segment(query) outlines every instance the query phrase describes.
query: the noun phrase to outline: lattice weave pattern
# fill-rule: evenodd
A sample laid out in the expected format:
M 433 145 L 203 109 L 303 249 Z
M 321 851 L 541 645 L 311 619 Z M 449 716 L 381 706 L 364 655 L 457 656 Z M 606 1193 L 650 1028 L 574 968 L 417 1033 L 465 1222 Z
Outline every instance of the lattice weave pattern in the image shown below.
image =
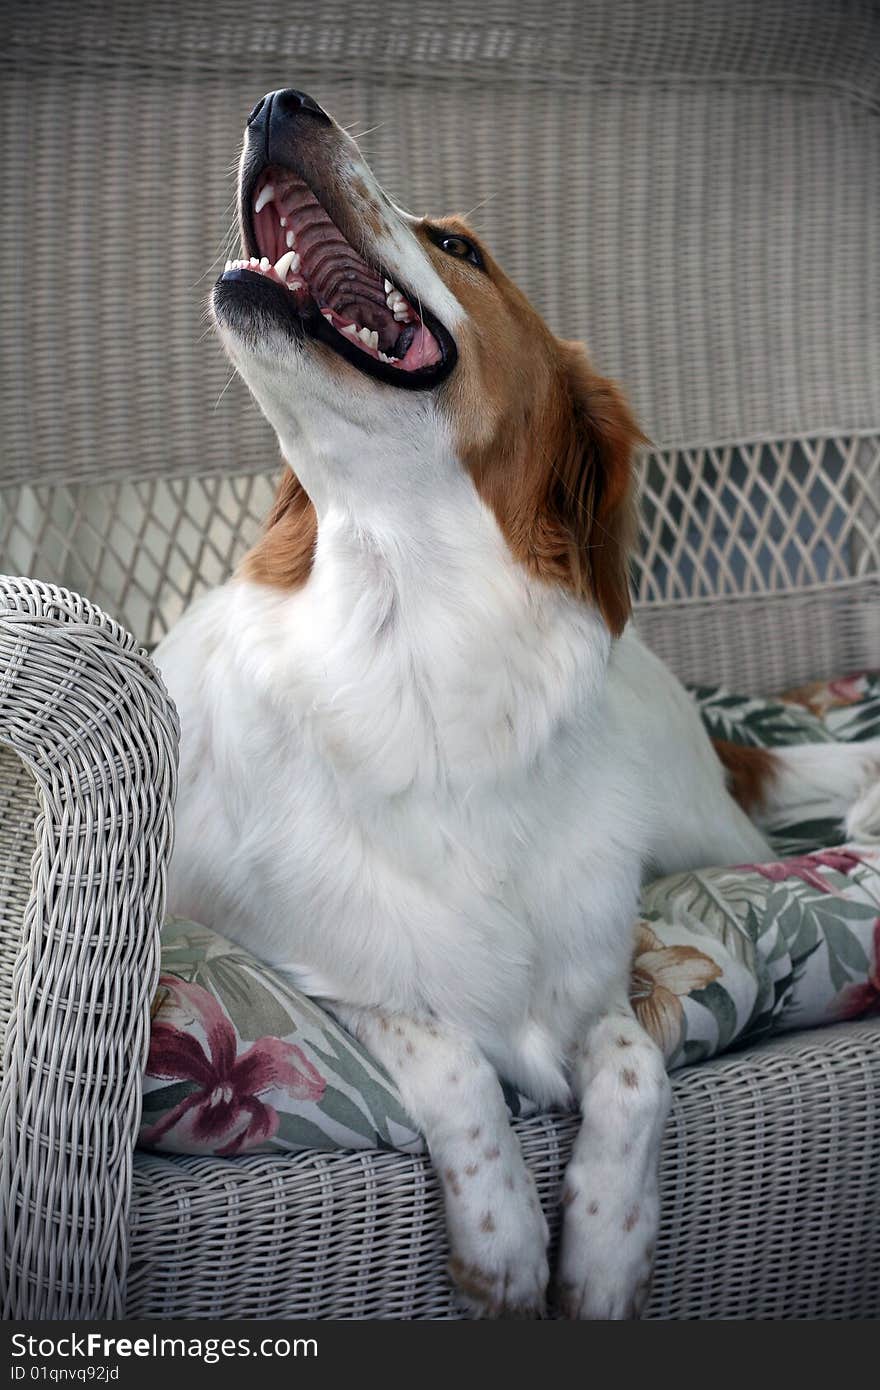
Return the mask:
M 690 601 L 773 595 L 870 579 L 880 573 L 880 435 L 872 434 L 654 452 L 640 460 L 640 540 L 634 568 L 634 594 L 639 605 L 671 605 Z M 62 579 L 119 614 L 147 645 L 155 644 L 197 594 L 225 580 L 255 538 L 268 512 L 279 468 L 262 473 L 85 484 L 22 486 L 7 489 L 0 512 L 0 552 L 10 570 Z M 845 669 L 846 657 L 835 649 L 826 655 L 813 643 L 811 675 Z M 880 632 L 859 659 L 880 661 Z M 705 669 L 689 678 L 712 678 L 713 670 Z M 681 670 L 675 651 L 663 652 Z
M 4 1317 L 108 1317 L 121 1312 L 127 1260 L 125 1233 L 130 1189 L 132 1149 L 140 1108 L 139 1077 L 145 1060 L 151 998 L 155 985 L 176 772 L 177 721 L 154 669 L 130 636 L 92 605 L 63 590 L 22 580 L 0 580 L 0 742 L 26 767 L 39 796 L 35 821 L 33 792 L 18 804 L 23 821 L 6 826 L 3 834 L 29 842 L 34 854 L 28 901 L 7 945 L 18 945 L 12 974 L 0 1106 L 0 1224 L 4 1233 L 0 1296 Z M 13 890 L 0 915 L 10 928 L 22 894 Z M 12 879 L 14 860 L 4 870 Z

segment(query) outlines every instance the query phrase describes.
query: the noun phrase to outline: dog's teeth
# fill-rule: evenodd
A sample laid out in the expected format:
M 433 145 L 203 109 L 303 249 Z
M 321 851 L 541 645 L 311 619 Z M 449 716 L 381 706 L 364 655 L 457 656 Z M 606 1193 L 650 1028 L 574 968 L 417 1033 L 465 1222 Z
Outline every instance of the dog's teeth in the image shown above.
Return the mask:
M 232 267 L 232 262 L 229 260 L 227 260 L 224 267 L 224 273 L 229 271 Z
M 283 282 L 290 271 L 298 269 L 298 264 L 293 264 L 298 261 L 298 257 L 294 251 L 288 251 L 279 258 L 274 267 L 276 273 Z
M 303 282 L 297 280 L 293 280 L 288 283 L 288 288 L 291 290 L 299 290 L 303 288 Z
M 388 279 L 384 279 L 384 289 L 387 295 L 391 293 L 394 287 Z
M 255 203 L 254 208 L 255 213 L 259 213 L 266 204 L 275 198 L 275 190 L 273 184 L 267 184 L 261 191 Z
M 285 238 L 287 247 L 291 249 L 294 245 L 295 238 L 293 230 L 288 229 Z
M 342 333 L 347 334 L 354 337 L 358 337 L 360 331 L 356 324 L 347 324 L 341 329 Z
M 327 310 L 321 310 L 322 314 L 328 322 L 332 324 L 333 316 L 331 311 Z
M 357 335 L 365 345 L 371 345 L 372 336 L 371 331 L 365 327 L 359 330 Z
M 268 257 L 263 256 L 259 262 L 260 270 L 265 271 L 270 270 L 271 264 Z
M 259 260 L 255 257 L 251 257 L 248 264 L 253 267 L 259 267 Z
M 393 364 L 399 360 L 392 356 L 386 354 L 379 350 L 378 355 L 380 360 L 388 364 Z
M 283 228 L 287 226 L 287 218 L 284 216 L 280 216 L 280 224 Z

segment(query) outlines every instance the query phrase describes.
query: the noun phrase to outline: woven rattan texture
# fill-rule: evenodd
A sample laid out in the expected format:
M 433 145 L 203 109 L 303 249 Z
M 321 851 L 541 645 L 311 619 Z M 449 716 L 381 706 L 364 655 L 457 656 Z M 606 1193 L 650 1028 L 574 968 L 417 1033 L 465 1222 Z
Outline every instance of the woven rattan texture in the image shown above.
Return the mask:
M 0 1040 L 4 1036 L 11 1012 L 14 969 L 22 943 L 22 932 L 26 907 L 31 894 L 32 862 L 35 850 L 35 823 L 38 812 L 35 780 L 27 767 L 11 749 L 0 743 Z M 3 1060 L 0 1054 L 0 1076 L 2 1076 Z
M 452 1316 L 439 1196 L 427 1163 L 395 1153 L 230 1160 L 137 1157 L 128 1216 L 137 1090 L 157 948 L 177 733 L 160 684 L 126 630 L 70 590 L 83 592 L 151 644 L 199 591 L 228 574 L 266 513 L 278 454 L 268 430 L 207 331 L 203 308 L 231 217 L 232 167 L 244 117 L 259 92 L 289 83 L 310 89 L 356 131 L 388 192 L 417 212 L 464 210 L 560 333 L 589 340 L 597 365 L 625 382 L 656 450 L 643 460 L 642 548 L 635 575 L 644 635 L 683 676 L 758 690 L 880 662 L 878 447 L 880 423 L 880 11 L 868 0 L 665 0 L 563 0 L 544 8 L 519 0 L 323 0 L 247 0 L 50 0 L 28 7 L 1 0 L 0 90 L 8 196 L 0 209 L 0 568 L 67 585 L 7 584 L 0 633 L 0 1014 L 11 1012 L 0 1106 L 4 1309 L 17 1316 Z M 793 1039 L 679 1074 L 664 1161 L 664 1220 L 652 1317 L 878 1315 L 878 1030 L 860 1024 Z M 570 1118 L 527 1121 L 519 1130 L 549 1213 L 574 1126 Z
M 283 84 L 310 87 L 344 123 L 353 123 L 384 186 L 416 213 L 474 209 L 474 223 L 559 332 L 588 339 L 602 368 L 626 382 L 648 434 L 662 447 L 876 429 L 880 413 L 880 198 L 880 12 L 870 0 L 749 0 L 658 3 L 563 0 L 544 8 L 525 1 L 327 0 L 322 4 L 193 0 L 138 4 L 133 0 L 47 0 L 31 9 L 3 0 L 2 99 L 6 179 L 17 195 L 3 201 L 0 253 L 6 260 L 0 434 L 4 442 L 0 478 L 21 481 L 241 472 L 273 457 L 267 428 L 233 380 L 204 323 L 207 288 L 222 263 L 243 120 L 258 93 Z M 22 292 L 22 251 L 57 245 Z
M 880 436 L 875 434 L 656 452 L 641 459 L 640 548 L 633 571 L 643 633 L 685 680 L 725 680 L 754 691 L 880 663 L 880 608 L 875 600 L 880 564 Z M 269 507 L 278 469 L 256 474 L 9 488 L 0 518 L 0 554 L 11 571 L 63 578 L 115 613 L 147 644 L 155 643 L 196 595 L 226 578 L 257 534 Z
M 664 1145 L 658 1270 L 647 1316 L 658 1318 L 836 1318 L 880 1314 L 880 1110 L 880 1022 L 844 1026 L 808 1033 L 683 1071 L 673 1079 L 674 1106 Z M 131 1317 L 449 1318 L 458 1316 L 445 1274 L 446 1246 L 439 1188 L 427 1160 L 399 1154 L 339 1154 L 216 1160 L 136 1156 L 127 1313 Z M 518 1134 L 555 1234 L 558 1229 L 558 1192 L 577 1122 L 567 1115 L 517 1122 Z
M 32 790 L 23 803 L 17 775 L 4 808 L 19 815 L 5 831 L 18 849 L 0 883 L 5 957 L 15 951 L 0 1103 L 0 1226 L 4 1234 L 0 1284 L 0 1303 L 6 1317 L 98 1317 L 119 1314 L 127 1260 L 125 1235 L 133 1144 L 139 1117 L 139 1076 L 145 1059 L 151 997 L 155 986 L 176 770 L 177 721 L 154 669 L 130 636 L 99 610 L 70 593 L 25 581 L 0 579 L 0 742 L 29 769 Z M 21 881 L 15 870 L 27 843 L 35 856 L 23 919 Z

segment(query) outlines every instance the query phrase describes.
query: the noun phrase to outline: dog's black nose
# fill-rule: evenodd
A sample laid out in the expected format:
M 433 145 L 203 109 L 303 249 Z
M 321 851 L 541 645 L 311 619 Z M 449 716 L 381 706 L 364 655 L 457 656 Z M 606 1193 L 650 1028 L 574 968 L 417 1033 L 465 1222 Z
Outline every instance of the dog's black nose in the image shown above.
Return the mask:
M 270 122 L 272 126 L 280 125 L 301 112 L 308 113 L 326 121 L 330 119 L 316 101 L 309 95 L 295 89 L 281 89 L 266 94 L 255 106 L 248 117 L 247 126 L 263 127 Z
M 326 120 L 330 119 L 317 102 L 309 95 L 294 89 L 284 89 L 274 93 L 273 110 L 273 119 L 276 113 L 281 117 L 296 115 L 300 111 L 306 111 Z

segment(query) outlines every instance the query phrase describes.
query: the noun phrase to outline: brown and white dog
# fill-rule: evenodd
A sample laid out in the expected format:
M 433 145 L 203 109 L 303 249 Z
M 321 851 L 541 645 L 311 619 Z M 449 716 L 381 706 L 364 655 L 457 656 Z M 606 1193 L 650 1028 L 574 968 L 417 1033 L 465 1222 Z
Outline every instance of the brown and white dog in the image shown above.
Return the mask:
M 230 263 L 212 291 L 213 315 L 226 350 L 276 431 L 288 467 L 265 533 L 232 580 L 191 608 L 156 655 L 182 718 L 182 766 L 169 906 L 231 935 L 323 1000 L 384 1063 L 425 1135 L 445 1194 L 453 1277 L 475 1313 L 541 1313 L 548 1281 L 547 1226 L 505 1109 L 499 1074 L 545 1105 L 580 1104 L 584 1119 L 562 1192 L 564 1229 L 557 1280 L 561 1310 L 573 1317 L 624 1317 L 640 1311 L 649 1285 L 658 1216 L 657 1161 L 669 1094 L 662 1057 L 629 1008 L 628 980 L 642 873 L 770 857 L 765 839 L 728 792 L 725 772 L 684 690 L 628 627 L 627 559 L 633 528 L 631 453 L 642 437 L 619 388 L 595 372 L 579 344 L 559 341 L 460 219 L 416 220 L 388 201 L 350 137 L 309 97 L 289 89 L 264 97 L 249 119 L 239 179 L 243 259 Z M 851 833 L 877 833 L 876 744 L 729 756 L 734 788 L 766 819 L 797 799 L 847 817 Z

